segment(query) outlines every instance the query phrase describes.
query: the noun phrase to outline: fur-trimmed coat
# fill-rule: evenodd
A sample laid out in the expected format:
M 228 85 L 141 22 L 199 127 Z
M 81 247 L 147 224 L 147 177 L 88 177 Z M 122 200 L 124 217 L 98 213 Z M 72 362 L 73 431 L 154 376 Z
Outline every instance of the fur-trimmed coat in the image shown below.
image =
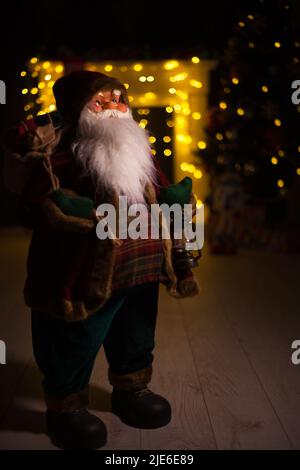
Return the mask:
M 114 239 L 99 240 L 96 235 L 96 217 L 87 219 L 64 215 L 50 197 L 52 189 L 49 171 L 42 160 L 36 162 L 34 169 L 31 173 L 22 192 L 19 209 L 22 222 L 33 230 L 27 262 L 27 276 L 24 289 L 25 304 L 31 308 L 70 321 L 82 320 L 100 309 L 112 294 L 112 282 L 117 251 L 117 243 Z M 117 208 L 116 195 L 112 192 L 96 190 L 89 176 L 83 176 L 81 167 L 70 151 L 70 136 L 63 138 L 50 157 L 53 172 L 59 180 L 61 188 L 69 195 L 85 196 L 93 200 L 96 208 L 100 203 L 111 203 Z M 198 285 L 190 271 L 182 280 L 177 277 L 172 264 L 172 240 L 160 240 L 163 245 L 165 282 L 170 294 L 176 297 L 190 296 L 198 293 Z M 158 168 L 158 176 L 157 187 L 149 183 L 145 189 L 145 199 L 150 204 L 157 202 L 159 187 L 169 183 Z

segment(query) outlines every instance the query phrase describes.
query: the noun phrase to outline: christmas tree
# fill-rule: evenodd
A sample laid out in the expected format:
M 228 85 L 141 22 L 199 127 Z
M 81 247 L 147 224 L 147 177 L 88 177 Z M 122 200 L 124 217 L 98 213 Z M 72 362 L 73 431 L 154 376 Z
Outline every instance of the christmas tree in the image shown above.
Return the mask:
M 212 76 L 212 89 L 206 125 L 206 147 L 198 150 L 200 161 L 207 169 L 212 177 L 228 170 L 238 173 L 243 177 L 248 198 L 265 202 L 284 200 L 288 190 L 300 181 L 300 107 L 292 103 L 292 82 L 300 78 L 300 40 L 293 25 L 294 6 L 293 2 L 283 1 L 252 0 L 251 2 L 241 2 L 241 9 L 220 59 L 217 67 Z

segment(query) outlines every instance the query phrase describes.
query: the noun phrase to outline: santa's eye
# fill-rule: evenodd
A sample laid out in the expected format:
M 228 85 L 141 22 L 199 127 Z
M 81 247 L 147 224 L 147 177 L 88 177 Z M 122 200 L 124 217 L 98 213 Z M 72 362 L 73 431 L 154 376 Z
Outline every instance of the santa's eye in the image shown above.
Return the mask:
M 111 102 L 117 104 L 118 103 L 118 99 L 116 98 L 112 98 Z
M 95 100 L 97 101 L 95 102 L 97 106 L 101 106 L 101 102 L 99 100 Z

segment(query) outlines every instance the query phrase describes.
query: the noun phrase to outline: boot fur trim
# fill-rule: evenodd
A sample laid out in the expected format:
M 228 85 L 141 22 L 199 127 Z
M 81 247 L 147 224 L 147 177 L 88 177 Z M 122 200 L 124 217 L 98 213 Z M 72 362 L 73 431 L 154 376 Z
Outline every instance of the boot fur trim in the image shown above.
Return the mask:
M 71 394 L 67 396 L 62 397 L 49 394 L 45 392 L 45 398 L 47 409 L 48 411 L 63 412 L 69 412 L 81 409 L 87 407 L 89 403 L 88 394 L 88 387 L 80 392 Z
M 126 390 L 130 391 L 145 388 L 150 381 L 152 376 L 152 366 L 130 373 L 124 374 L 117 374 L 109 369 L 108 374 L 110 384 L 117 389 Z

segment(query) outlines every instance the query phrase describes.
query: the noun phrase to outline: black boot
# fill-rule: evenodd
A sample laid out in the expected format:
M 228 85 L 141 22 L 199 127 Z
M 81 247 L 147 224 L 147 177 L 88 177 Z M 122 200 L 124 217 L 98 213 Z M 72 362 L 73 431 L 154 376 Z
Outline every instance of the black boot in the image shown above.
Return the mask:
M 99 448 L 105 445 L 107 437 L 107 432 L 104 423 L 97 417 L 91 414 L 85 409 L 80 409 L 75 411 L 66 411 L 60 412 L 48 410 L 46 416 L 47 431 L 53 442 L 58 447 L 64 449 L 69 449 L 90 450 Z
M 112 411 L 121 418 L 124 423 L 134 427 L 147 429 L 158 428 L 167 425 L 171 419 L 171 407 L 168 401 L 161 396 L 152 392 L 147 387 L 140 390 L 134 390 L 128 391 L 114 388 L 112 394 Z

